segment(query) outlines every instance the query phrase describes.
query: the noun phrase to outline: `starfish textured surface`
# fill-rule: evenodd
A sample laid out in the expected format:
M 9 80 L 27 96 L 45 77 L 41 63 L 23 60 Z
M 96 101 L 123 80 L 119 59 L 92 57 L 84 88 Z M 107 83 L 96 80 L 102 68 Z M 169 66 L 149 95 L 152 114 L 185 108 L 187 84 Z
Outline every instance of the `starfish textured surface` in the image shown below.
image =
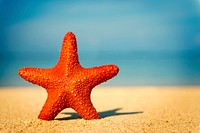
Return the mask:
M 118 74 L 119 68 L 115 65 L 105 65 L 97 67 L 89 68 L 85 68 L 80 65 L 78 58 L 76 38 L 72 32 L 68 32 L 65 36 L 63 40 L 62 48 L 60 53 L 60 57 L 58 63 L 52 68 L 38 68 L 28 67 L 22 68 L 17 72 L 22 78 L 34 84 L 36 84 L 45 88 L 48 94 L 47 99 L 38 117 L 39 119 L 48 120 L 53 120 L 57 115 L 61 111 L 66 108 L 72 108 L 82 117 L 87 120 L 96 119 L 101 119 L 97 112 L 92 103 L 90 97 L 92 89 L 97 85 L 108 80 Z

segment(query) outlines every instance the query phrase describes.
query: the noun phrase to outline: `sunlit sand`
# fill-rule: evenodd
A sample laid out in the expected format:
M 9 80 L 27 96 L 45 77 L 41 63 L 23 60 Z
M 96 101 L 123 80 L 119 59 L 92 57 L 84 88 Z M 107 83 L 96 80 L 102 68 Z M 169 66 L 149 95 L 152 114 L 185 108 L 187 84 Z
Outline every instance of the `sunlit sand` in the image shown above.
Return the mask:
M 71 109 L 64 109 L 53 121 L 47 121 L 36 119 L 46 99 L 47 94 L 43 88 L 39 87 L 20 87 L 0 88 L 0 132 L 53 132 L 94 132 L 131 132 L 150 132 L 154 133 L 159 132 L 200 132 L 200 87 L 127 87 L 104 87 L 100 86 L 93 89 L 92 94 L 92 102 L 102 118 L 99 120 L 84 120 Z

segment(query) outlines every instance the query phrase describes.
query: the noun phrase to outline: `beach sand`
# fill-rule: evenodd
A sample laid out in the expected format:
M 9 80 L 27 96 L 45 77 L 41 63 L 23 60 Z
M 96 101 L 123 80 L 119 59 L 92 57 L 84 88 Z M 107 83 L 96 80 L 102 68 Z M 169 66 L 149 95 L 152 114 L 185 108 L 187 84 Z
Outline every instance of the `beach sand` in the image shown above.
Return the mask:
M 59 113 L 55 120 L 47 121 L 36 119 L 47 97 L 46 91 L 40 87 L 20 87 L 0 88 L 0 132 L 21 132 L 19 133 L 28 132 L 28 133 L 35 132 L 42 132 L 53 133 L 57 132 L 61 133 L 63 132 L 67 133 L 70 132 L 74 133 L 79 132 L 113 133 L 124 132 L 131 133 L 136 132 L 169 133 L 173 132 L 177 133 L 192 132 L 200 132 L 200 87 L 128 87 L 104 87 L 100 86 L 93 89 L 92 94 L 92 100 L 93 104 L 103 119 L 97 120 L 85 120 L 79 117 L 74 110 L 68 108 Z

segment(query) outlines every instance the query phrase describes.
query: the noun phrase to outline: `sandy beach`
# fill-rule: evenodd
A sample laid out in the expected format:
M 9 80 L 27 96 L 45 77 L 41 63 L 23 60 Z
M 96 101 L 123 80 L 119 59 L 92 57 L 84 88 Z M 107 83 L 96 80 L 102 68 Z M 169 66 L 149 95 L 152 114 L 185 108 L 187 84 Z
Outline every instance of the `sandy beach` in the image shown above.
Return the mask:
M 0 132 L 4 133 L 5 132 L 45 132 L 49 133 L 62 132 L 70 132 L 74 133 L 79 132 L 114 133 L 123 132 L 127 133 L 138 132 L 158 133 L 165 132 L 183 133 L 184 132 L 200 132 L 200 86 L 194 87 L 104 87 L 100 86 L 93 89 L 92 94 L 92 102 L 102 118 L 99 120 L 85 120 L 78 116 L 74 110 L 68 108 L 64 110 L 52 121 L 47 121 L 36 119 L 47 97 L 46 91 L 40 87 L 20 87 L 0 88 Z

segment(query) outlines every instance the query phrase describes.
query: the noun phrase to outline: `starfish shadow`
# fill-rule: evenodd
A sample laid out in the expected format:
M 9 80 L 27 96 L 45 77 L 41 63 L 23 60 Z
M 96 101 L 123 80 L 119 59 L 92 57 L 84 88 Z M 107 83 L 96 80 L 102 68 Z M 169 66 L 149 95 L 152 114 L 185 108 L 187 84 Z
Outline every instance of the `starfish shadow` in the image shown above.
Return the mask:
M 117 108 L 115 109 L 109 110 L 107 111 L 99 112 L 100 117 L 103 118 L 112 116 L 123 115 L 136 114 L 144 113 L 142 112 L 144 111 L 130 112 L 117 112 L 118 110 L 122 110 L 122 108 Z
M 117 108 L 115 109 L 109 110 L 101 112 L 99 112 L 100 117 L 103 118 L 113 116 L 122 115 L 137 114 L 143 113 L 143 111 L 133 112 L 119 112 L 119 113 L 116 111 L 123 109 L 121 108 Z M 75 119 L 79 119 L 83 118 L 76 113 L 72 112 L 64 112 L 61 114 L 72 115 L 68 117 L 58 118 L 54 119 L 56 120 L 70 120 Z

